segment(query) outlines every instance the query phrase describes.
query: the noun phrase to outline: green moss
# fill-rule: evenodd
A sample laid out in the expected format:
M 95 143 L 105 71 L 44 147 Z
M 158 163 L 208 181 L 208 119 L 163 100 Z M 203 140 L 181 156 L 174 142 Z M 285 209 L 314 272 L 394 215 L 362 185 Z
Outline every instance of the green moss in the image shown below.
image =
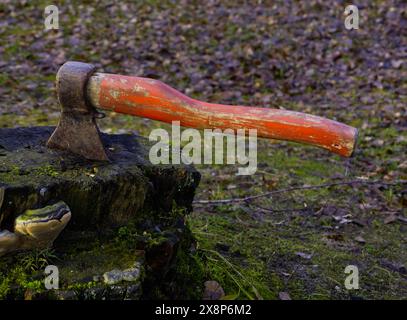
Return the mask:
M 120 227 L 117 232 L 116 238 L 115 239 L 116 243 L 120 244 L 126 247 L 135 247 L 138 242 L 139 241 L 140 241 L 141 236 L 138 231 L 135 227 L 135 225 L 131 223 L 127 226 Z
M 9 77 L 6 73 L 2 73 L 1 75 L 0 73 L 0 85 L 4 85 L 8 82 L 9 78 Z
M 89 281 L 91 282 L 79 283 L 75 283 L 67 285 L 66 290 L 72 290 L 80 294 L 81 294 L 86 290 L 100 285 L 99 283 L 94 281 Z
M 60 269 L 61 283 L 63 287 L 72 285 L 76 283 L 82 283 L 82 280 L 90 276 L 97 276 L 114 269 L 119 269 L 121 270 L 129 268 L 133 265 L 138 258 L 137 253 L 133 247 L 133 249 L 127 248 L 121 244 L 109 243 L 102 243 L 95 241 L 83 247 L 70 248 L 61 258 L 64 262 Z
M 0 273 L 0 299 L 7 299 L 10 295 L 14 299 L 23 298 L 26 290 L 30 290 L 30 291 L 35 293 L 39 293 L 45 290 L 44 282 L 34 278 L 38 275 L 37 271 L 28 270 L 23 264 L 14 264 L 10 269 L 5 272 Z
M 52 165 L 47 165 L 36 169 L 36 173 L 39 175 L 46 175 L 52 177 L 56 177 L 60 174 L 59 173 Z
M 0 299 L 5 299 L 10 291 L 11 290 L 10 285 L 11 280 L 10 278 L 5 276 L 2 274 L 0 274 Z
M 190 252 L 187 248 L 183 248 L 183 250 L 179 250 L 174 262 L 176 266 L 172 280 L 173 286 L 177 288 L 176 292 L 174 293 L 174 297 L 185 299 L 201 299 L 203 291 L 203 285 L 205 278 L 205 267 L 203 263 L 202 258 L 197 252 Z

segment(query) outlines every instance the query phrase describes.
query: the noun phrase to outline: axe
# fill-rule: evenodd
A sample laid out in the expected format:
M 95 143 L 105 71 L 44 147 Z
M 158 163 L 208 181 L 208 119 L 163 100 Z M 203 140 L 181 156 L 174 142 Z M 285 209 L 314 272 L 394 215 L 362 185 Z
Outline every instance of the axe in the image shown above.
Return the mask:
M 92 160 L 109 160 L 101 139 L 99 130 L 95 120 L 105 115 L 96 110 L 101 109 L 167 122 L 180 121 L 181 126 L 202 129 L 256 129 L 259 137 L 298 142 L 323 148 L 345 157 L 350 157 L 354 150 L 357 137 L 357 129 L 342 123 L 324 118 L 304 113 L 278 109 L 227 105 L 203 102 L 189 97 L 158 80 L 146 78 L 103 73 L 96 73 L 96 67 L 90 64 L 70 61 L 61 66 L 56 76 L 56 88 L 59 101 L 61 105 L 61 117 L 58 125 L 47 143 L 47 147 L 66 150 Z

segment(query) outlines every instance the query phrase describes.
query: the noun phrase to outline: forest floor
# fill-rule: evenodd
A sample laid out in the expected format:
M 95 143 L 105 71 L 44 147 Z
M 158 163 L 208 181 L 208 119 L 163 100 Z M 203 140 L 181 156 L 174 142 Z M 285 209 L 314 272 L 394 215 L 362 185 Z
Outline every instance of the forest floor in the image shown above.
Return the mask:
M 91 1 L 59 1 L 60 30 L 44 30 L 43 13 L 48 1 L 5 1 L 0 4 L 0 127 L 55 125 L 60 117 L 53 84 L 58 67 L 68 59 L 92 63 L 105 72 L 156 78 L 195 98 L 218 103 L 282 108 L 315 114 L 346 123 L 359 129 L 358 147 L 353 158 L 344 159 L 319 149 L 292 143 L 259 140 L 257 173 L 251 176 L 236 176 L 237 167 L 228 165 L 197 166 L 202 175 L 194 210 L 188 221 L 198 242 L 198 252 L 208 280 L 217 280 L 225 290 L 227 298 L 260 299 L 402 299 L 407 297 L 407 106 L 407 7 L 400 1 L 358 1 L 360 21 L 358 30 L 346 30 L 344 26 L 345 1 L 337 1 L 264 1 L 206 1 L 204 6 L 198 1 L 122 1 L 118 4 L 103 0 L 95 4 Z M 147 136 L 153 128 L 169 126 L 149 120 L 111 114 L 99 123 L 103 131 L 115 133 L 134 132 Z M 347 265 L 357 266 L 359 271 L 359 289 L 349 291 L 345 287 Z M 235 199 L 264 193 L 268 195 L 243 201 L 199 203 L 200 200 Z

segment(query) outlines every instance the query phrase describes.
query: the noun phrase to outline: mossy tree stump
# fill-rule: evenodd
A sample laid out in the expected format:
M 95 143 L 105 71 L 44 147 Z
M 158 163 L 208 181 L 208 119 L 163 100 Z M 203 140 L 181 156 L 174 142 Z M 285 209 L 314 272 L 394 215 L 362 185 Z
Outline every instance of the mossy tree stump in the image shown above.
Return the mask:
M 175 283 L 178 264 L 185 264 L 194 242 L 185 223 L 185 216 L 191 211 L 194 194 L 201 176 L 192 166 L 178 165 L 152 165 L 148 159 L 149 142 L 144 138 L 132 135 L 111 135 L 103 134 L 102 138 L 110 156 L 111 163 L 91 161 L 63 152 L 49 149 L 44 145 L 54 128 L 50 127 L 0 129 L 0 230 L 13 231 L 14 219 L 26 210 L 40 208 L 62 200 L 71 208 L 72 218 L 55 243 L 53 254 L 39 252 L 46 257 L 41 262 L 49 260 L 60 269 L 60 290 L 52 291 L 52 296 L 58 298 L 92 298 L 189 297 L 179 293 L 186 291 L 182 284 Z M 0 285 L 3 297 L 13 298 L 28 297 L 51 297 L 50 292 L 42 290 L 42 285 L 38 281 L 43 275 L 42 264 L 27 267 L 27 256 L 35 260 L 32 253 L 23 252 L 0 257 Z M 118 276 L 117 281 L 108 278 L 110 271 L 130 269 L 138 266 L 140 275 L 138 284 L 120 278 L 120 273 L 110 273 Z M 18 275 L 13 273 L 24 273 L 26 283 L 18 283 Z M 200 288 L 194 287 L 187 291 L 197 293 Z

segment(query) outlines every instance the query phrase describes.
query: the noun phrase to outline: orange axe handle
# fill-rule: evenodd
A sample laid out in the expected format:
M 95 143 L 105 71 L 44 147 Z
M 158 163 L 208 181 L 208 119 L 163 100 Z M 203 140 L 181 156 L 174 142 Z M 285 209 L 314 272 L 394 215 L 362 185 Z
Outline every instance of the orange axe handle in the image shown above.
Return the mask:
M 87 87 L 87 98 L 94 107 L 170 123 L 174 121 L 180 121 L 181 126 L 202 129 L 206 128 L 215 129 L 256 129 L 259 137 L 298 142 L 312 145 L 323 148 L 342 156 L 349 157 L 353 152 L 357 137 L 357 129 L 339 122 L 308 114 L 285 110 L 266 108 L 239 106 L 233 106 L 203 102 L 189 97 L 159 81 L 147 78 L 100 73 L 95 73 L 89 80 Z

